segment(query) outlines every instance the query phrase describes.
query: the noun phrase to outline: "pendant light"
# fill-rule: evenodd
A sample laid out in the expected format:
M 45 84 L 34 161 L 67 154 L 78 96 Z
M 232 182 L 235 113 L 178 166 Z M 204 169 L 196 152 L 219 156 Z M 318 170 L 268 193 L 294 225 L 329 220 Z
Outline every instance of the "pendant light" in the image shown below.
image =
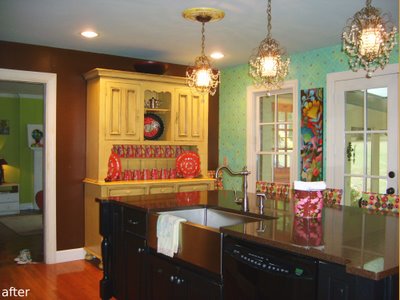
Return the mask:
M 285 51 L 276 40 L 271 37 L 271 0 L 268 0 L 267 13 L 268 22 L 267 25 L 267 36 L 255 50 L 255 53 L 250 57 L 249 64 L 249 74 L 253 79 L 254 83 L 257 87 L 264 86 L 267 90 L 267 94 L 273 89 L 279 89 L 288 73 L 288 67 L 291 59 L 285 57 L 286 55 Z
M 389 16 L 384 13 L 381 17 L 380 10 L 370 5 L 372 0 L 366 0 L 366 7 L 359 11 L 350 19 L 343 35 L 343 50 L 349 57 L 349 63 L 351 70 L 356 71 L 361 68 L 367 71 L 366 77 L 370 78 L 375 70 L 379 67 L 383 68 L 389 61 L 390 53 L 396 43 L 396 35 L 397 29 L 391 23 Z M 392 27 L 390 32 L 388 32 L 390 27 Z
M 183 11 L 182 15 L 185 19 L 200 22 L 202 25 L 201 55 L 196 58 L 193 66 L 189 66 L 186 71 L 186 77 L 187 85 L 196 91 L 202 93 L 208 93 L 211 95 L 215 95 L 217 87 L 220 81 L 220 71 L 213 68 L 208 57 L 205 54 L 205 23 L 221 20 L 225 15 L 222 10 L 211 8 L 190 8 Z

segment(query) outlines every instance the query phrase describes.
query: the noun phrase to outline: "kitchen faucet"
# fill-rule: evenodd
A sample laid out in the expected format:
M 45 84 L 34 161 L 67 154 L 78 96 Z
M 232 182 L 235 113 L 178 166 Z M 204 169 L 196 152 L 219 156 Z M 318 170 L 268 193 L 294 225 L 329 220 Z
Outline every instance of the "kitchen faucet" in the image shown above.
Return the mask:
M 248 204 L 249 206 L 248 199 L 248 191 L 247 193 L 248 186 L 247 181 L 247 177 L 250 173 L 251 172 L 247 170 L 247 166 L 243 167 L 242 171 L 236 172 L 232 171 L 228 166 L 221 166 L 217 168 L 215 175 L 215 179 L 218 179 L 219 170 L 226 169 L 231 175 L 236 176 L 238 175 L 243 176 L 243 198 L 238 198 L 236 195 L 236 191 L 234 191 L 235 195 L 235 202 L 239 203 L 243 203 L 243 211 L 246 212 L 248 211 Z

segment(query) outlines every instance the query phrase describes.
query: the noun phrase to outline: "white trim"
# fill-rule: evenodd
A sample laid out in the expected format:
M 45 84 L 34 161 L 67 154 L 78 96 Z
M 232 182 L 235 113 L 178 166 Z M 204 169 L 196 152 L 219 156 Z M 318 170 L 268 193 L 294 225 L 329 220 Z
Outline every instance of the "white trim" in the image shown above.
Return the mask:
M 255 128 L 256 124 L 252 121 L 254 117 L 256 102 L 256 98 L 261 94 L 266 94 L 266 89 L 262 87 L 258 88 L 253 85 L 247 87 L 247 134 L 247 143 L 246 152 L 247 166 L 251 173 L 248 177 L 248 182 L 249 192 L 255 193 L 256 183 L 256 168 L 257 170 L 256 161 L 256 132 Z M 291 159 L 290 177 L 292 182 L 298 178 L 298 130 L 299 126 L 298 121 L 298 80 L 291 80 L 289 81 L 285 81 L 281 88 L 282 90 L 290 88 L 293 93 L 293 98 L 295 102 L 293 104 L 293 141 L 294 147 Z
M 334 137 L 338 129 L 338 122 L 343 122 L 343 120 L 338 120 L 335 114 L 335 86 L 337 82 L 365 78 L 365 72 L 360 72 L 346 71 L 344 72 L 331 73 L 327 74 L 327 83 L 326 118 L 326 152 L 326 182 L 328 187 L 333 188 L 343 188 L 337 181 L 335 176 L 337 168 L 343 168 L 335 157 L 337 156 L 336 150 L 340 150 L 336 146 Z M 391 64 L 386 66 L 384 70 L 378 70 L 374 72 L 373 77 L 394 74 L 399 74 L 398 64 Z
M 70 262 L 68 261 L 80 260 L 84 259 L 86 254 L 85 250 L 82 248 L 74 248 L 76 249 L 72 249 L 57 251 L 56 254 L 56 259 L 55 263 Z
M 45 84 L 45 97 L 44 110 L 45 140 L 46 142 L 44 151 L 44 193 L 45 197 L 44 206 L 44 260 L 46 264 L 56 263 L 56 182 L 56 99 L 57 75 L 53 73 L 36 72 L 7 69 L 0 69 L 0 80 L 40 83 Z

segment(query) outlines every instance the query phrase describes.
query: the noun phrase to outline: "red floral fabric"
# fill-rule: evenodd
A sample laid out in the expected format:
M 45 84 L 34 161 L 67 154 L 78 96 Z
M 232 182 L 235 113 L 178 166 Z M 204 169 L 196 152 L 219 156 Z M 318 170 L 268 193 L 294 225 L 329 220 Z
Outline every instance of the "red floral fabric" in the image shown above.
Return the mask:
M 360 207 L 367 209 L 371 212 L 381 213 L 383 214 L 392 213 L 398 215 L 399 209 L 399 195 L 382 194 L 367 192 L 363 192 L 360 201 Z

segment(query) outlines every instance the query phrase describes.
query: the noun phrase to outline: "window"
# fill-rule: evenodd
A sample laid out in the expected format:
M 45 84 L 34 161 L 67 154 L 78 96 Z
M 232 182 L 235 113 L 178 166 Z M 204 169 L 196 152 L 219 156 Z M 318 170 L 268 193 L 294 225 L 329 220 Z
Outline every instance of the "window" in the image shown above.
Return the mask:
M 277 93 L 269 96 L 263 96 L 257 97 L 256 114 L 260 117 L 257 118 L 256 133 L 257 140 L 256 142 L 257 164 L 257 180 L 286 183 L 290 183 L 290 156 L 293 150 L 293 94 L 291 93 Z
M 294 81 L 287 84 L 281 90 L 273 91 L 267 96 L 265 92 L 257 90 L 252 87 L 248 89 L 248 133 L 247 164 L 249 169 L 252 173 L 249 178 L 249 190 L 252 191 L 256 181 L 263 181 L 285 183 L 291 183 L 297 175 L 297 147 L 296 143 L 297 137 L 296 127 L 297 117 L 297 82 Z

